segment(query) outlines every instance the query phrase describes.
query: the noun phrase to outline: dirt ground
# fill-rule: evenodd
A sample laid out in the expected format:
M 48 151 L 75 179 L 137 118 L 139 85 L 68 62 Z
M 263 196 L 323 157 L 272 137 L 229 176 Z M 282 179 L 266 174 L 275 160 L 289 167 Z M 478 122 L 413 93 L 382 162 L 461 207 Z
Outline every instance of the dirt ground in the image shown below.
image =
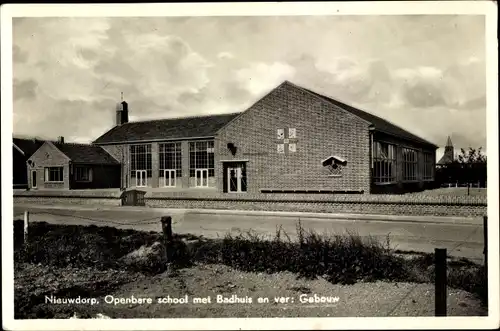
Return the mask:
M 286 272 L 273 274 L 240 272 L 223 265 L 197 265 L 192 267 L 150 276 L 132 277 L 129 282 L 97 297 L 98 304 L 60 304 L 39 302 L 35 310 L 47 312 L 57 318 L 68 318 L 75 315 L 81 318 L 91 318 L 100 313 L 111 318 L 152 318 L 227 317 L 347 317 L 434 316 L 434 286 L 430 284 L 398 283 L 382 282 L 365 283 L 361 282 L 353 285 L 332 284 L 321 278 L 311 280 L 298 278 L 294 274 Z M 448 316 L 478 316 L 486 313 L 476 298 L 468 292 L 448 288 Z M 16 271 L 16 288 L 20 289 L 24 280 L 34 273 L 53 273 L 55 270 L 37 270 L 36 266 L 27 266 Z M 168 303 L 168 299 L 187 297 L 188 303 Z M 39 285 L 50 288 L 50 282 L 61 282 L 55 276 Z M 133 298 L 143 298 L 143 303 L 120 302 L 118 301 Z M 229 303 L 217 303 L 217 296 L 223 296 Z M 267 302 L 259 303 L 257 298 L 269 298 Z M 301 303 L 301 295 L 303 300 L 308 298 L 313 302 Z M 235 296 L 240 299 L 239 303 L 231 303 Z M 95 279 L 88 270 L 87 274 L 90 280 Z M 194 303 L 195 298 L 200 298 L 200 302 Z M 147 298 L 151 299 L 151 303 L 145 302 Z M 37 277 L 42 281 L 44 277 Z

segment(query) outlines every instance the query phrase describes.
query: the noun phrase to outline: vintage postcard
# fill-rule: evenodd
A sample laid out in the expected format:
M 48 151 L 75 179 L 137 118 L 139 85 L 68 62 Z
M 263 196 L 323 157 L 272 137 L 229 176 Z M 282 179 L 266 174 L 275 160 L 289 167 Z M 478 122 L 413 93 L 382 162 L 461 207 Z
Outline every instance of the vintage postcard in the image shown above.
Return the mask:
M 56 5 L 2 5 L 2 251 L 4 328 L 11 330 L 287 329 L 490 328 L 499 327 L 498 123 L 497 4 L 489 1 L 421 2 L 216 3 Z

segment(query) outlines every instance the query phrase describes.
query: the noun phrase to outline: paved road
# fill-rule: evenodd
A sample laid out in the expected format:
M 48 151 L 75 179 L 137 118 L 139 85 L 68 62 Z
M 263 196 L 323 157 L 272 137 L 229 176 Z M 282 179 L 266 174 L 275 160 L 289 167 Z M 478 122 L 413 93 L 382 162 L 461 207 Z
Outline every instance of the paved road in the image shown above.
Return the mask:
M 279 225 L 293 238 L 295 234 L 295 229 L 299 216 L 284 216 L 279 214 L 257 215 L 247 212 L 236 214 L 199 212 L 186 210 L 114 207 L 91 207 L 68 206 L 14 205 L 14 218 L 22 218 L 23 211 L 27 210 L 31 212 L 30 221 L 44 221 L 57 224 L 104 225 L 148 231 L 161 231 L 160 216 L 171 215 L 173 219 L 173 230 L 178 233 L 190 233 L 207 237 L 220 237 L 229 232 L 234 233 L 243 232 L 251 230 L 264 235 L 273 235 Z M 317 232 L 342 233 L 349 231 L 356 232 L 362 236 L 372 236 L 385 243 L 388 236 L 392 248 L 409 251 L 433 252 L 435 248 L 447 248 L 450 255 L 469 258 L 477 262 L 483 262 L 483 230 L 481 221 L 436 223 L 433 218 L 420 218 L 412 222 L 397 220 L 382 221 L 351 217 L 347 219 L 333 215 L 331 219 L 304 214 L 299 217 L 303 227 L 307 229 L 313 229 Z

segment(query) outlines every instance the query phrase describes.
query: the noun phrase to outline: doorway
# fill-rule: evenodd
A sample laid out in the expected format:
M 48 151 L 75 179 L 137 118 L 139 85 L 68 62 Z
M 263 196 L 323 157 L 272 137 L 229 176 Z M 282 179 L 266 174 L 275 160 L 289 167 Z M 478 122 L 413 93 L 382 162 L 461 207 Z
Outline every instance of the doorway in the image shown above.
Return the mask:
M 32 170 L 31 173 L 31 187 L 33 188 L 37 188 L 37 174 L 36 170 Z
M 196 169 L 195 172 L 195 186 L 198 187 L 208 187 L 208 169 Z
M 136 187 L 146 187 L 147 185 L 147 171 L 145 170 L 137 170 L 136 173 Z
M 238 163 L 229 163 L 225 164 L 224 181 L 225 186 L 224 188 L 224 192 L 231 193 L 242 193 L 247 192 L 247 184 L 246 165 L 243 161 Z
M 165 170 L 164 171 L 164 187 L 175 187 L 176 185 L 176 170 L 174 169 L 167 169 Z

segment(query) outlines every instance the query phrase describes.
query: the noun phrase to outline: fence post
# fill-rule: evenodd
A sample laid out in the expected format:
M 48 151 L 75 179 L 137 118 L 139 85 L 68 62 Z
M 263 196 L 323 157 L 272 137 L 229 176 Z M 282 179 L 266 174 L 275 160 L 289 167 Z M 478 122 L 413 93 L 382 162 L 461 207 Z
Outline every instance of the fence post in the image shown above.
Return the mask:
M 163 216 L 161 219 L 162 228 L 164 240 L 165 252 L 165 256 L 168 264 L 171 262 L 172 250 L 172 240 L 173 242 L 172 235 L 172 218 L 169 216 Z
M 29 213 L 30 212 L 26 211 L 24 213 L 24 245 L 27 245 L 28 243 L 28 236 L 29 218 Z
M 443 249 L 435 248 L 435 316 L 447 316 L 447 250 Z

